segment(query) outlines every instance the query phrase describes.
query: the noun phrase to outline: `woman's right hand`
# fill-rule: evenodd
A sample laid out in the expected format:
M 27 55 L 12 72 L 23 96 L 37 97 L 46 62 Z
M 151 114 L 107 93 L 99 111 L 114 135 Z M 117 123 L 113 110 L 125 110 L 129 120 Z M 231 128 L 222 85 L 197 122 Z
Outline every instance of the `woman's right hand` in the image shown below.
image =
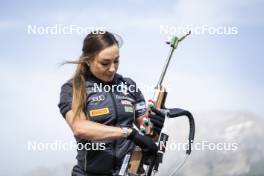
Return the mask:
M 137 130 L 133 128 L 131 133 L 130 134 L 127 138 L 128 139 L 132 141 L 133 143 L 141 148 L 143 152 L 149 155 L 155 155 L 158 149 L 158 147 L 155 143 L 150 137 L 140 134 Z

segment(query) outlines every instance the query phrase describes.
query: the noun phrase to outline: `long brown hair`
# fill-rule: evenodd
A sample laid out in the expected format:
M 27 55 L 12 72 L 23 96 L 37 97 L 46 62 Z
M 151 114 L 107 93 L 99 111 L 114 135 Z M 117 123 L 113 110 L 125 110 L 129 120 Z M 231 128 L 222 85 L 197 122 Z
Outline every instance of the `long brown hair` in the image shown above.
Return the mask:
M 92 32 L 88 34 L 85 38 L 83 42 L 82 53 L 78 61 L 71 61 L 66 63 L 72 63 L 77 64 L 76 70 L 72 80 L 73 88 L 72 109 L 74 116 L 73 120 L 77 118 L 76 117 L 80 115 L 81 111 L 84 109 L 86 98 L 85 76 L 85 72 L 89 71 L 88 61 L 94 59 L 102 50 L 115 44 L 117 44 L 120 48 L 120 43 L 112 33 L 105 31 L 104 33 Z

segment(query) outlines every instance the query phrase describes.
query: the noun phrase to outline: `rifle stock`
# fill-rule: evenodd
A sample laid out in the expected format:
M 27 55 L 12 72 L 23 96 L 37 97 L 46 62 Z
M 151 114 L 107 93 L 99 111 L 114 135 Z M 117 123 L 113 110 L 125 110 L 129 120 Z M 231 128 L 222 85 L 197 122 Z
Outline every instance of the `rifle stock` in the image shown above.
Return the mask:
M 140 167 L 142 163 L 142 159 L 143 155 L 141 149 L 138 147 L 136 147 L 132 154 L 130 164 L 128 169 L 128 173 L 131 175 L 137 175 L 138 173 L 139 167 Z M 164 108 L 164 106 L 166 99 L 167 93 L 165 88 L 161 86 L 158 87 L 157 86 L 154 95 L 154 102 L 155 108 L 159 109 Z M 159 137 L 150 127 L 149 125 L 147 128 L 146 126 L 146 132 L 145 134 L 150 136 L 154 139 L 153 140 L 157 141 Z M 145 112 L 148 113 L 148 112 L 149 111 Z

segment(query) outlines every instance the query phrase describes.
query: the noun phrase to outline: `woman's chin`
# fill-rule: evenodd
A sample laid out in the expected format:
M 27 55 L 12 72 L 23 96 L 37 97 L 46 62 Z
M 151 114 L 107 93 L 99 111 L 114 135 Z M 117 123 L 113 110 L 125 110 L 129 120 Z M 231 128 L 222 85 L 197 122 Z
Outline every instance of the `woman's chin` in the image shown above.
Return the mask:
M 112 77 L 106 77 L 102 80 L 105 82 L 109 82 L 113 81 L 114 77 L 115 76 L 110 76 Z

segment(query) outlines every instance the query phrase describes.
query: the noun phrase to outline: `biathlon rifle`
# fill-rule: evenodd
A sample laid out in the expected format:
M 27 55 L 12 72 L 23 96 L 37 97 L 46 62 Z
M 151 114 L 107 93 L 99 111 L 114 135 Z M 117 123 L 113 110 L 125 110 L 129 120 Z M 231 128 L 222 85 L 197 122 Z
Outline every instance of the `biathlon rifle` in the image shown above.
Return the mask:
M 144 116 L 140 117 L 141 121 L 140 127 L 140 131 L 150 136 L 157 142 L 159 150 L 155 156 L 144 159 L 143 154 L 141 150 L 138 146 L 135 146 L 133 152 L 126 154 L 118 176 L 133 176 L 144 175 L 151 176 L 155 175 L 158 171 L 159 166 L 162 161 L 166 146 L 169 136 L 166 134 L 161 132 L 160 135 L 156 134 L 152 129 L 152 125 L 148 118 L 148 115 L 151 111 L 158 112 L 164 115 L 165 118 L 173 118 L 181 116 L 187 116 L 189 121 L 189 125 L 190 125 L 188 149 L 186 152 L 186 157 L 183 162 L 183 163 L 178 166 L 170 175 L 171 176 L 175 174 L 185 162 L 187 158 L 191 152 L 191 146 L 194 140 L 195 126 L 194 120 L 192 115 L 189 111 L 182 109 L 177 108 L 169 109 L 165 108 L 165 103 L 167 95 L 166 89 L 162 85 L 163 80 L 165 76 L 166 72 L 173 54 L 179 43 L 183 41 L 187 36 L 191 34 L 190 30 L 187 34 L 180 38 L 176 37 L 177 36 L 172 37 L 171 41 L 167 42 L 170 46 L 170 51 L 164 66 L 159 80 L 155 88 L 154 98 L 149 102 L 149 104 L 147 112 Z

